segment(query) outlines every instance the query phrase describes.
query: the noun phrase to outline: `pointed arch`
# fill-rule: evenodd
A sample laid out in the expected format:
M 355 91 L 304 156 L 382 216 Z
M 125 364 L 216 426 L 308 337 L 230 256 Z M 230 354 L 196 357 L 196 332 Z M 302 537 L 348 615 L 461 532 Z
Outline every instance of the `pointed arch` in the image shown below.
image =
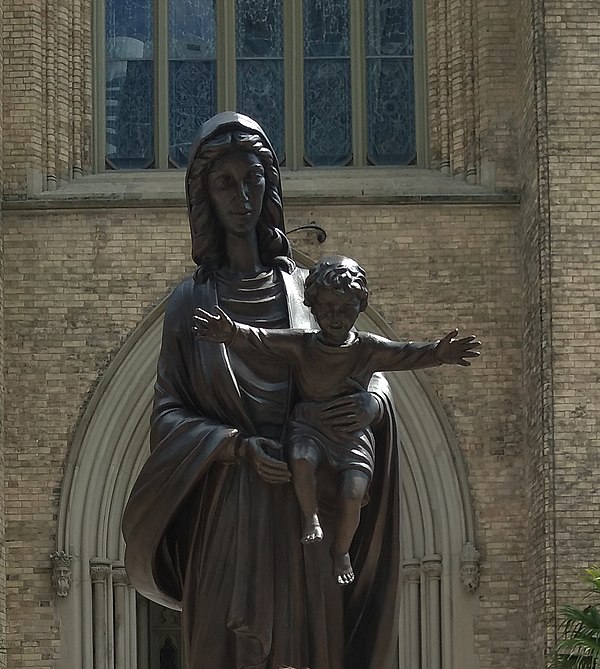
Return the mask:
M 79 423 L 68 460 L 60 502 L 57 548 L 73 555 L 73 582 L 70 596 L 57 602 L 62 628 L 61 668 L 82 667 L 129 669 L 138 668 L 136 640 L 136 596 L 123 577 L 124 544 L 120 527 L 124 505 L 148 452 L 149 422 L 156 365 L 160 344 L 165 300 L 144 320 L 119 351 L 101 379 Z M 387 374 L 397 408 L 403 455 L 402 541 L 405 576 L 402 598 L 400 668 L 413 669 L 418 666 L 445 669 L 474 669 L 472 618 L 476 611 L 476 599 L 464 592 L 460 583 L 460 556 L 465 542 L 474 542 L 473 515 L 465 467 L 445 413 L 423 372 Z M 374 310 L 369 309 L 360 317 L 359 328 L 394 338 L 394 333 Z M 310 265 L 309 259 L 297 253 L 300 264 Z

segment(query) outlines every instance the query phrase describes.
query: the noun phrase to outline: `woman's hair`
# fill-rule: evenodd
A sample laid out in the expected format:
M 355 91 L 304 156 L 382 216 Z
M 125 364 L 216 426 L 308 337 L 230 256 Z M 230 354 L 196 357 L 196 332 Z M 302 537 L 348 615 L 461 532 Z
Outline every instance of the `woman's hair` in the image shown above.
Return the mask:
M 222 132 L 215 134 L 199 146 L 189 165 L 186 177 L 186 191 L 192 240 L 192 257 L 198 268 L 194 276 L 196 281 L 203 282 L 226 262 L 225 234 L 212 208 L 208 183 L 208 175 L 216 160 L 228 152 L 236 149 L 255 154 L 264 168 L 266 185 L 261 214 L 256 229 L 259 254 L 263 264 L 270 267 L 278 267 L 290 273 L 295 268 L 288 239 L 284 233 L 283 210 L 280 192 L 280 177 L 278 167 L 268 143 L 258 134 L 245 130 L 225 128 Z
M 364 311 L 367 305 L 369 292 L 365 272 L 355 260 L 342 256 L 328 256 L 320 260 L 310 271 L 305 281 L 304 294 L 304 304 L 309 307 L 313 306 L 320 288 L 325 288 L 345 293 L 354 293 L 360 301 L 360 310 Z

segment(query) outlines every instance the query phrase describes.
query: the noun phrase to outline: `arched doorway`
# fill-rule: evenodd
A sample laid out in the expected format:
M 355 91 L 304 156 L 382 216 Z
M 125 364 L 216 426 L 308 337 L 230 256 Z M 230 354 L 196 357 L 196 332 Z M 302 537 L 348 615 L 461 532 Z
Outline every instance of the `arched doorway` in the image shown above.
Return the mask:
M 162 329 L 163 303 L 142 323 L 120 350 L 98 385 L 78 427 L 67 466 L 61 499 L 57 548 L 73 555 L 73 582 L 69 596 L 57 602 L 61 624 L 61 669 L 88 667 L 95 669 L 156 669 L 152 659 L 158 651 L 149 641 L 153 607 L 138 606 L 135 592 L 129 587 L 123 565 L 124 545 L 119 524 L 129 492 L 146 456 L 152 391 Z M 404 577 L 400 629 L 399 669 L 475 669 L 472 621 L 477 605 L 476 598 L 462 589 L 460 577 L 461 555 L 465 542 L 474 542 L 473 518 L 464 466 L 444 413 L 424 374 L 407 372 L 388 375 L 397 408 L 403 448 L 403 503 L 402 528 Z M 359 328 L 393 337 L 387 325 L 373 310 L 368 310 L 360 319 Z M 177 644 L 174 636 L 165 635 L 164 655 L 173 654 L 170 643 Z

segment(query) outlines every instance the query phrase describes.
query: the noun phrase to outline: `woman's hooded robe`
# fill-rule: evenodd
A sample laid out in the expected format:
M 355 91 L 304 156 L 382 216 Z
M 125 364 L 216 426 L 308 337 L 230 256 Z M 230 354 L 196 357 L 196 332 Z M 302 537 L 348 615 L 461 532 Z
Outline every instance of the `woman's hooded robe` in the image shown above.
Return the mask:
M 240 438 L 259 434 L 243 402 L 226 347 L 198 341 L 192 335 L 192 316 L 196 306 L 212 312 L 218 298 L 214 278 L 201 283 L 190 278 L 177 287 L 167 303 L 152 419 L 150 452 L 131 493 L 123 518 L 127 572 L 135 589 L 154 602 L 183 612 L 183 629 L 189 669 L 276 669 L 286 665 L 316 669 L 386 669 L 393 667 L 397 644 L 400 573 L 399 456 L 393 406 L 383 377 L 376 377 L 370 387 L 384 404 L 384 417 L 374 429 L 377 453 L 369 503 L 365 508 L 351 550 L 356 581 L 342 589 L 334 579 L 329 551 L 335 515 L 323 503 L 324 542 L 302 546 L 300 513 L 292 486 L 265 483 L 248 464 L 232 457 Z M 311 329 L 315 326 L 303 301 L 303 272 L 295 269 L 290 275 L 282 270 L 290 327 Z

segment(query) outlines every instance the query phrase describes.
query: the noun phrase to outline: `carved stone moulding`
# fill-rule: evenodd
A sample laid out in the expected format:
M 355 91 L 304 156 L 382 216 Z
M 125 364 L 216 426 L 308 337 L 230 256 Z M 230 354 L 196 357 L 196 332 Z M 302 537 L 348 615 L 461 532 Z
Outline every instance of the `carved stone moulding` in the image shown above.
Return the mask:
M 107 582 L 111 576 L 112 572 L 112 563 L 110 560 L 101 558 L 96 558 L 90 561 L 90 574 L 92 583 Z
M 437 555 L 431 555 L 423 558 L 422 565 L 422 569 L 424 573 L 430 578 L 435 579 L 440 579 L 442 574 L 443 569 L 442 564 L 442 560 L 441 556 Z
M 114 562 L 112 565 L 112 574 L 113 584 L 116 586 L 125 586 L 129 585 L 129 581 L 125 566 L 123 562 Z
M 421 559 L 411 559 L 404 561 L 402 573 L 404 582 L 416 582 L 416 583 L 420 582 L 421 572 Z

